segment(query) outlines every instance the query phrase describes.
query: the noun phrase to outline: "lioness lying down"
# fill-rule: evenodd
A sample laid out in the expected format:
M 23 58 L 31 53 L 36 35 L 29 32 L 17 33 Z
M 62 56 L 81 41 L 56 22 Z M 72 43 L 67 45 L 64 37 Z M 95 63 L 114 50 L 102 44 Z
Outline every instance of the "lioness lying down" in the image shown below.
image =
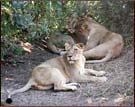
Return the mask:
M 86 46 L 84 50 L 84 55 L 86 58 L 87 59 L 95 59 L 93 60 L 86 61 L 86 63 L 93 63 L 104 62 L 110 60 L 112 58 L 117 57 L 121 53 L 123 46 L 123 39 L 121 35 L 110 31 L 105 28 L 105 27 L 94 21 L 91 17 L 87 16 L 78 17 L 72 16 L 68 18 L 67 19 L 67 28 L 69 32 L 74 33 L 75 33 L 74 38 L 78 38 L 78 41 L 80 38 L 80 43 L 84 37 L 85 40 L 87 40 Z
M 52 34 L 51 34 L 48 40 L 47 39 L 47 44 L 46 44 L 48 49 L 53 52 L 57 54 L 61 55 L 61 52 L 64 51 L 64 44 L 67 43 L 71 44 L 71 45 L 75 44 L 75 43 L 72 37 L 68 35 L 64 34 L 61 32 L 56 32 Z
M 65 55 L 64 53 L 64 56 L 61 56 L 54 58 L 42 63 L 34 68 L 32 72 L 32 75 L 29 80 L 27 84 L 22 88 L 9 93 L 7 101 L 8 103 L 12 101 L 11 98 L 11 96 L 17 93 L 26 91 L 32 87 L 33 86 L 37 88 L 37 89 L 44 90 L 54 87 L 54 90 L 77 90 L 77 86 L 79 86 L 79 83 L 77 82 L 89 82 L 91 81 L 104 82 L 108 79 L 104 76 L 103 76 L 105 73 L 105 71 L 97 71 L 90 69 L 86 69 L 84 68 L 85 62 L 85 58 L 83 55 L 83 44 L 77 44 L 73 45 L 65 44 L 65 50 L 67 51 Z M 89 75 L 92 74 L 96 76 Z M 100 77 L 101 76 L 103 77 Z

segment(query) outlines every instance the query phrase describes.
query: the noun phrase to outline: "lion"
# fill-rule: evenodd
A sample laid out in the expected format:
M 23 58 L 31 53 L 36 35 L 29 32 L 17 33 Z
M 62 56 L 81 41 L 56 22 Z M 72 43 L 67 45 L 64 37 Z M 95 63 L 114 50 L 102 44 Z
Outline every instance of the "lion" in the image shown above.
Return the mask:
M 71 16 L 66 19 L 67 21 L 67 25 L 66 27 L 69 32 L 74 33 L 75 33 L 74 38 L 78 38 L 78 40 L 82 41 L 83 37 L 85 39 L 86 43 L 85 49 L 84 50 L 84 55 L 88 61 L 85 62 L 88 63 L 98 63 L 105 62 L 120 55 L 121 51 L 122 51 L 124 44 L 123 39 L 121 35 L 110 31 L 100 24 L 95 21 L 89 16 Z M 94 60 L 89 60 L 92 59 Z
M 83 56 L 84 45 L 81 43 L 71 45 L 67 43 L 66 42 L 65 47 L 66 52 L 63 56 L 59 56 L 46 61 L 37 66 L 33 69 L 32 74 L 29 80 L 25 86 L 23 88 L 15 90 L 9 93 L 7 101 L 9 104 L 9 102 L 11 103 L 12 102 L 11 97 L 13 95 L 20 92 L 24 92 L 30 89 L 32 86 L 35 87 L 40 90 L 46 90 L 52 88 L 57 91 L 72 90 L 72 91 L 77 90 L 78 86 L 80 86 L 79 82 L 92 82 L 90 81 L 97 82 L 105 82 L 107 79 L 107 77 L 103 76 L 105 73 L 105 71 L 98 71 L 91 69 L 86 69 L 84 68 L 85 62 L 86 61 L 84 55 Z M 89 75 L 92 74 L 94 75 Z
M 64 48 L 64 44 L 67 43 L 71 44 L 71 45 L 75 44 L 75 43 L 72 37 L 68 35 L 61 32 L 54 32 L 56 33 L 51 34 L 49 38 L 46 43 L 47 47 L 47 49 L 48 49 L 52 52 L 56 54 L 61 55 L 63 51 L 64 52 L 65 51 Z
M 54 33 L 50 35 L 48 40 L 46 41 L 46 45 L 47 47 L 46 48 L 50 50 L 52 52 L 56 54 L 61 55 L 65 54 L 65 50 L 64 45 L 66 43 L 68 43 L 72 45 L 76 43 L 83 43 L 85 45 L 87 42 L 87 37 L 84 38 L 83 36 L 83 38 L 79 37 L 79 40 L 75 35 L 75 34 L 68 31 L 66 30 L 68 29 L 62 29 L 61 31 L 57 32 Z

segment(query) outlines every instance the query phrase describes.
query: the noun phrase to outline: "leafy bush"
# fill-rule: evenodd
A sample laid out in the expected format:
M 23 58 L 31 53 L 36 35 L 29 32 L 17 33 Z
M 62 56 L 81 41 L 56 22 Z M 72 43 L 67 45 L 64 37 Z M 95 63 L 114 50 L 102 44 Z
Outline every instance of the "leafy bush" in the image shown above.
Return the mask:
M 19 45 L 21 41 L 26 42 L 34 42 L 34 40 L 42 39 L 43 38 L 47 37 L 53 32 L 57 30 L 59 30 L 65 27 L 66 23 L 65 22 L 65 17 L 70 14 L 76 13 L 78 15 L 91 14 L 95 20 L 101 23 L 111 30 L 122 34 L 128 34 L 129 32 L 133 32 L 133 1 L 129 0 L 118 0 L 94 1 L 79 1 L 57 0 L 41 0 L 29 1 L 9 0 L 11 1 L 6 0 L 2 0 L 1 11 L 1 20 L 2 18 L 1 27 L 1 52 L 2 50 L 1 58 L 12 53 L 12 55 L 22 54 L 23 50 L 21 46 Z

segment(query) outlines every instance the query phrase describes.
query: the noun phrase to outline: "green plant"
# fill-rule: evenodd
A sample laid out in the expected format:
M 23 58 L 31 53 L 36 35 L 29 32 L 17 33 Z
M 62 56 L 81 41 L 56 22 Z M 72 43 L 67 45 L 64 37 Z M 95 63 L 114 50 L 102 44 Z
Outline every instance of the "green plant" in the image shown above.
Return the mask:
M 23 53 L 21 48 L 20 48 L 19 44 L 21 41 L 26 42 L 35 42 L 35 40 L 39 40 L 43 38 L 47 37 L 54 31 L 63 29 L 66 25 L 65 21 L 65 17 L 69 15 L 74 13 L 78 15 L 91 14 L 95 20 L 104 25 L 109 29 L 116 32 L 126 34 L 130 32 L 133 32 L 133 2 L 129 0 L 114 0 L 98 1 L 100 0 L 94 1 L 89 1 L 59 0 L 42 0 L 36 1 L 38 0 L 32 1 L 6 0 L 2 0 L 1 5 L 1 20 L 2 18 L 1 27 L 1 60 L 5 55 L 12 54 L 19 55 Z

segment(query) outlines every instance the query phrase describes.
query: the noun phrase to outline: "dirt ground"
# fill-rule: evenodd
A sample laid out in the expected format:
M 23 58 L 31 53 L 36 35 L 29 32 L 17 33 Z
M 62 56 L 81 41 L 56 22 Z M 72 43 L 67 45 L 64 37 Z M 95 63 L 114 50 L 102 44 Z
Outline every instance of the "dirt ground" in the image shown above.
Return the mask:
M 43 91 L 32 89 L 28 91 L 23 93 L 19 93 L 13 96 L 13 104 L 20 106 L 22 105 L 25 106 L 117 106 L 133 106 L 134 104 L 134 42 L 134 38 L 133 37 L 129 37 L 125 39 L 125 46 L 123 50 L 121 55 L 117 58 L 107 62 L 98 64 L 86 64 L 86 68 L 92 68 L 96 70 L 102 70 L 106 71 L 106 75 L 108 79 L 107 82 L 103 83 L 98 83 L 94 82 L 88 83 L 82 83 L 80 88 L 76 91 L 72 92 L 73 91 L 63 92 L 55 92 L 52 90 Z M 31 54 L 25 54 L 24 56 L 18 57 L 18 61 L 19 60 L 23 61 L 23 63 L 18 63 L 17 66 L 13 65 L 7 65 L 1 66 L 1 100 L 4 101 L 7 97 L 8 93 L 6 92 L 23 87 L 26 83 L 31 73 L 31 69 L 45 60 L 58 56 L 54 54 L 44 50 L 41 50 L 35 47 L 32 52 Z

